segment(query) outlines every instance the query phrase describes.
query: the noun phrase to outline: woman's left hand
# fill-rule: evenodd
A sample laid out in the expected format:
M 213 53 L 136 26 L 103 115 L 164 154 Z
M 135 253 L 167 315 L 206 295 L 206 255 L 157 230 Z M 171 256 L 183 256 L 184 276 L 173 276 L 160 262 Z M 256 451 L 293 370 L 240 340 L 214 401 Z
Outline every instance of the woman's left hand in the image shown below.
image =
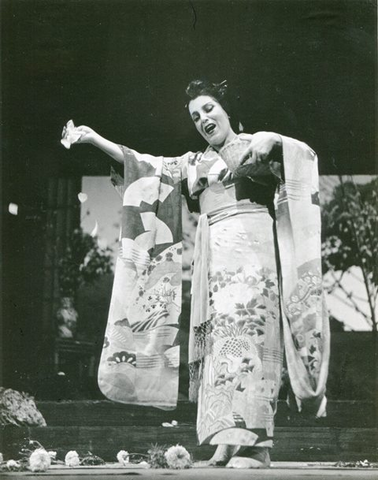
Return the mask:
M 282 143 L 280 135 L 273 132 L 258 132 L 250 136 L 251 139 L 250 144 L 247 149 L 242 153 L 240 165 L 250 164 L 258 166 L 258 164 L 267 164 L 272 158 L 272 154 L 277 151 L 277 149 L 282 147 Z

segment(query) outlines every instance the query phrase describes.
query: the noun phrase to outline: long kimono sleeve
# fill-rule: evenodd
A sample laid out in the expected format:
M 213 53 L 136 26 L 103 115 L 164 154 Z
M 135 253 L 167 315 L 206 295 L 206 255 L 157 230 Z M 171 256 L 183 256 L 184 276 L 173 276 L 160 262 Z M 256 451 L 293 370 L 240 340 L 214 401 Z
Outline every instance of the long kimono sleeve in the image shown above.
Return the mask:
M 117 402 L 153 406 L 167 409 L 176 407 L 178 392 L 179 348 L 178 336 L 181 307 L 182 243 L 181 220 L 181 183 L 185 172 L 188 155 L 169 158 L 142 154 L 121 146 L 125 159 L 124 184 L 120 185 L 120 176 L 113 176 L 113 182 L 123 199 L 120 241 L 120 252 L 117 261 L 104 345 L 99 367 L 98 378 L 99 387 L 106 397 Z
M 286 137 L 282 137 L 283 157 L 283 165 L 275 168 L 273 172 L 281 179 L 275 200 L 277 235 L 282 280 L 281 289 L 281 302 L 285 349 L 287 364 L 291 385 L 295 395 L 298 409 L 314 413 L 318 416 L 326 416 L 326 399 L 325 394 L 330 352 L 330 339 L 328 314 L 322 289 L 320 221 L 317 157 L 314 151 L 302 142 Z

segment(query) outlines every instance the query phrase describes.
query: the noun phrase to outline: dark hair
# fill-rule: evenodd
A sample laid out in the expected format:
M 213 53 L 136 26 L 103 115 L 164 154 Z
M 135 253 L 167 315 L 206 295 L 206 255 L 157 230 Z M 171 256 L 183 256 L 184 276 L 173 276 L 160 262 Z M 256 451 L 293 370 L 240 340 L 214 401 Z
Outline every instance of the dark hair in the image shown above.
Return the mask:
M 230 105 L 227 96 L 227 81 L 225 80 L 220 83 L 212 83 L 206 80 L 197 79 L 190 82 L 186 90 L 186 94 L 193 100 L 199 96 L 204 95 L 209 96 L 213 98 L 219 103 L 229 116 L 231 116 Z

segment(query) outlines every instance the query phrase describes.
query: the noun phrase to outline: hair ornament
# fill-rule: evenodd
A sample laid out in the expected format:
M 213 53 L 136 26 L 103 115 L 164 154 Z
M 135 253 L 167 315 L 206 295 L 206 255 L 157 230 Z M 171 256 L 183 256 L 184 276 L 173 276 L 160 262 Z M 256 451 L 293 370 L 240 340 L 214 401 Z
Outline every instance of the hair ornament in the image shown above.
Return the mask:
M 228 86 L 228 83 L 226 79 L 219 83 L 212 83 L 213 87 L 223 96 L 226 94 Z

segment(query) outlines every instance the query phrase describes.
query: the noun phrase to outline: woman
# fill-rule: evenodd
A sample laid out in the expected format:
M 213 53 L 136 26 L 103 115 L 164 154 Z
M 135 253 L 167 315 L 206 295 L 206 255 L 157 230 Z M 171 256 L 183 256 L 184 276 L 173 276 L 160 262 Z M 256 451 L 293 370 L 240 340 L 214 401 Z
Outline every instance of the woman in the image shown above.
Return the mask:
M 119 186 L 124 200 L 121 239 L 122 251 L 117 264 L 104 348 L 99 371 L 99 385 L 104 394 L 115 401 L 174 408 L 177 398 L 179 351 L 177 340 L 181 300 L 181 192 L 198 201 L 201 214 L 197 228 L 194 261 L 189 355 L 191 399 L 198 399 L 197 435 L 200 443 L 219 445 L 209 465 L 226 465 L 231 468 L 262 468 L 270 465 L 269 451 L 273 443 L 274 416 L 279 389 L 284 347 L 290 377 L 299 410 L 304 409 L 319 416 L 325 415 L 325 390 L 329 353 L 329 329 L 321 288 L 320 253 L 320 221 L 317 191 L 317 159 L 313 151 L 303 143 L 269 132 L 259 132 L 253 135 L 236 134 L 231 126 L 226 99 L 226 85 L 193 80 L 186 89 L 189 99 L 188 110 L 196 128 L 209 145 L 204 153 L 188 153 L 180 157 L 166 158 L 142 154 L 104 139 L 87 126 L 75 128 L 79 143 L 91 143 L 124 165 L 125 179 Z

